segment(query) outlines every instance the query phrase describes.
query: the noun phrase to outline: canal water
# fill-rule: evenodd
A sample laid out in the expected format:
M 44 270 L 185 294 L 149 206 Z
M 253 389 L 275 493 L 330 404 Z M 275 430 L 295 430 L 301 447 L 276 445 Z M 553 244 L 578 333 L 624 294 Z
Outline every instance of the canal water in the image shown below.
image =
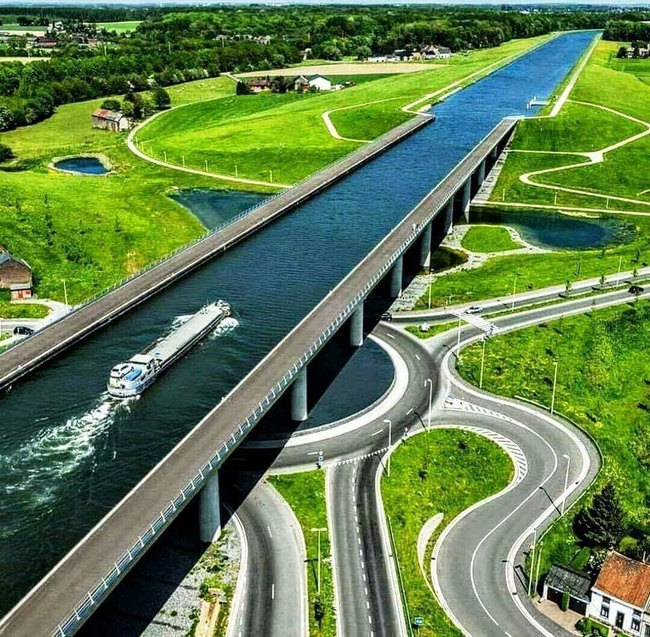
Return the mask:
M 301 207 L 165 291 L 18 384 L 0 402 L 0 612 L 6 612 L 42 576 L 213 406 L 423 198 L 504 116 L 531 113 L 524 108 L 533 96 L 548 97 L 589 45 L 594 33 L 565 34 L 436 106 L 436 121 Z M 179 318 L 220 297 L 232 304 L 239 327 L 205 340 L 174 366 L 138 399 L 122 405 L 107 399 L 105 385 L 110 367 L 134 354 L 165 331 Z

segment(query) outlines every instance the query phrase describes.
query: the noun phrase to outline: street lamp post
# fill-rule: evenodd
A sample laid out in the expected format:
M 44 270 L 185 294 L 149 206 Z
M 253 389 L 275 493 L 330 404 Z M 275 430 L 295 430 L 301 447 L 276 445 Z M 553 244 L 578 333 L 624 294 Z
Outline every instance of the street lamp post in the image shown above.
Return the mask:
M 485 354 L 486 342 L 486 338 L 485 336 L 482 340 L 482 351 L 480 371 L 479 384 L 479 388 L 482 388 L 483 383 L 484 367 Z
M 427 431 L 430 431 L 431 427 L 431 422 L 432 400 L 432 379 L 428 377 L 425 381 L 425 387 L 428 382 L 429 386 L 429 401 L 428 412 L 427 427 Z
M 66 312 L 68 309 L 68 303 L 67 290 L 66 283 L 65 279 L 62 279 L 63 286 L 64 290 L 64 300 L 66 307 Z
M 459 361 L 460 359 L 460 351 L 461 329 L 461 323 L 462 321 L 461 314 L 459 314 L 458 319 L 457 340 L 457 357 Z
M 571 457 L 567 454 L 563 454 L 563 456 L 567 461 L 565 476 L 564 492 L 563 493 L 561 509 L 561 515 L 564 515 L 566 501 L 569 476 L 570 463 Z
M 554 367 L 554 371 L 552 391 L 552 395 L 550 411 L 551 415 L 553 415 L 554 411 L 555 400 L 556 392 L 557 376 L 558 366 L 558 362 L 556 359 L 553 363 Z
M 389 429 L 388 430 L 388 453 L 387 466 L 386 464 L 387 470 L 387 477 L 390 477 L 390 449 L 392 445 L 392 421 L 389 419 L 384 419 L 384 422 L 388 424 Z
M 432 271 L 430 267 L 429 272 L 429 282 L 428 303 L 428 307 L 429 311 L 431 309 L 432 299 Z
M 514 310 L 515 308 L 516 285 L 517 283 L 517 272 L 515 272 L 514 275 L 513 289 L 512 298 L 511 309 Z
M 320 595 L 321 593 L 321 532 L 326 532 L 328 528 L 312 528 L 311 531 L 317 533 L 318 541 L 317 539 L 318 550 L 317 573 L 317 594 Z
M 530 598 L 532 591 L 532 586 L 534 569 L 535 561 L 535 550 L 536 542 L 537 530 L 535 527 L 533 530 L 533 543 L 531 549 L 531 563 L 529 572 L 528 595 Z
M 538 584 L 540 567 L 541 561 L 541 557 L 543 545 L 543 541 L 540 541 L 540 545 L 538 549 L 537 562 L 537 567 L 536 565 L 534 584 L 534 590 L 537 590 L 537 586 Z
M 617 272 L 616 283 L 617 286 L 619 283 L 620 278 L 620 274 L 622 267 L 622 261 L 623 259 L 622 254 L 619 258 L 618 268 Z

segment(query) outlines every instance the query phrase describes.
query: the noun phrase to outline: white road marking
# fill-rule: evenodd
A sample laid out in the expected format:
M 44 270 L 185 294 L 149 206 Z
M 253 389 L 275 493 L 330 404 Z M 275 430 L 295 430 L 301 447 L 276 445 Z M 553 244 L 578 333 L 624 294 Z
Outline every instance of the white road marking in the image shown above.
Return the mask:
M 389 333 L 386 333 L 386 336 L 394 340 L 395 338 L 395 336 Z
M 377 435 L 383 431 L 383 428 L 380 428 L 380 429 L 376 431 L 372 434 L 371 433 L 371 437 L 373 437 Z
M 410 408 L 406 413 L 405 415 L 407 416 L 411 414 L 414 410 L 414 408 Z
M 318 451 L 311 451 L 313 452 L 308 452 L 307 455 L 310 456 L 317 455 L 318 453 Z
M 370 605 L 368 600 L 366 603 L 366 606 L 368 610 L 370 609 Z
M 267 526 L 267 530 L 270 537 L 271 538 L 273 537 L 270 526 L 268 524 Z
M 419 361 L 421 360 L 420 356 L 417 354 L 415 354 L 416 359 Z
M 273 583 L 271 587 L 271 597 L 273 601 L 275 598 L 275 584 Z

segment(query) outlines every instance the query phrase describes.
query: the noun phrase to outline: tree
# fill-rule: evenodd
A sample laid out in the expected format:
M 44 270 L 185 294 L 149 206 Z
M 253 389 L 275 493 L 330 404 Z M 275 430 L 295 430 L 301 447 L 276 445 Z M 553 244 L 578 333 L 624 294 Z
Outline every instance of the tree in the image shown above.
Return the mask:
M 169 108 L 171 103 L 171 99 L 168 92 L 164 88 L 158 87 L 153 90 L 152 96 L 154 105 L 156 109 L 160 110 Z
M 626 58 L 627 56 L 627 47 L 623 46 L 621 46 L 618 51 L 617 54 L 617 58 L 622 59 Z
M 623 536 L 626 530 L 626 516 L 618 498 L 612 483 L 607 483 L 599 494 L 595 495 L 590 507 L 579 512 L 574 522 L 576 532 L 587 544 L 598 547 L 611 548 L 615 547 Z
M 132 101 L 125 99 L 121 105 L 121 111 L 127 118 L 134 117 L 134 105 Z
M 9 146 L 2 144 L 0 144 L 0 163 L 7 161 L 10 159 L 14 156 L 12 150 Z
M 119 100 L 112 98 L 103 101 L 100 106 L 103 109 L 114 111 L 120 111 L 121 106 Z
M 251 93 L 250 87 L 245 82 L 239 81 L 238 80 L 236 87 L 236 94 L 239 95 L 247 95 Z
M 15 122 L 14 117 L 10 110 L 6 107 L 0 106 L 0 131 L 5 131 L 12 130 L 15 126 Z

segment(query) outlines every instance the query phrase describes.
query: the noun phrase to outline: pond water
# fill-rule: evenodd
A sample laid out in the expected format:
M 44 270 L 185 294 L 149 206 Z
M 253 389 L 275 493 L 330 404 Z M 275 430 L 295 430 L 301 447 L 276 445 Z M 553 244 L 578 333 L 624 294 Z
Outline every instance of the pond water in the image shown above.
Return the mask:
M 528 212 L 519 212 L 480 210 L 470 215 L 470 224 L 489 224 L 510 226 L 517 230 L 523 239 L 532 244 L 542 248 L 572 250 L 593 249 L 615 244 L 629 243 L 635 238 L 636 232 L 633 224 L 619 219 L 601 217 L 595 218 L 579 217 L 553 212 L 532 211 Z
M 77 157 L 61 160 L 55 163 L 55 167 L 59 170 L 70 172 L 74 172 L 92 175 L 103 175 L 109 172 L 99 159 L 92 157 Z
M 234 217 L 259 203 L 268 197 L 268 195 L 247 192 L 233 191 L 223 191 L 204 189 L 180 190 L 171 197 L 192 212 L 207 228 L 212 229 L 225 223 Z

